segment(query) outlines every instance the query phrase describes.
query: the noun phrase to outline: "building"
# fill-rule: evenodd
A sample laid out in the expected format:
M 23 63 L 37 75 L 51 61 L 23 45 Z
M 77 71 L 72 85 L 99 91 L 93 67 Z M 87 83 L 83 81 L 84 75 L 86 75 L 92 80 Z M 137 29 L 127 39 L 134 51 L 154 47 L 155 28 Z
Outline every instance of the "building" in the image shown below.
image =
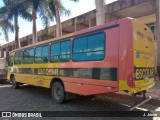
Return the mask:
M 155 35 L 155 37 L 158 42 L 158 50 L 160 50 L 160 36 L 157 32 L 157 30 L 159 34 L 160 28 L 160 1 L 158 0 L 119 0 L 117 1 L 112 3 L 105 6 L 106 23 L 107 22 L 112 21 L 118 19 L 126 17 L 131 17 L 136 18 L 142 21 L 148 25 L 151 28 Z M 62 25 L 62 29 L 63 35 L 67 34 L 84 29 L 90 27 L 95 26 L 96 24 L 96 10 L 94 10 L 76 17 L 63 22 Z M 56 36 L 56 26 L 54 25 L 49 28 L 49 32 L 50 33 L 46 34 L 45 30 L 38 31 L 37 36 L 38 34 L 38 40 L 39 42 L 53 38 Z M 0 57 L 5 57 L 6 55 L 6 51 L 10 51 L 14 49 L 15 47 L 14 42 L 11 42 L 4 45 L 0 46 Z M 19 39 L 21 40 L 20 41 L 21 47 L 23 47 L 32 44 L 32 36 L 31 34 Z M 160 60 L 158 60 L 158 64 L 160 67 Z M 160 53 L 158 53 L 158 58 L 160 58 Z

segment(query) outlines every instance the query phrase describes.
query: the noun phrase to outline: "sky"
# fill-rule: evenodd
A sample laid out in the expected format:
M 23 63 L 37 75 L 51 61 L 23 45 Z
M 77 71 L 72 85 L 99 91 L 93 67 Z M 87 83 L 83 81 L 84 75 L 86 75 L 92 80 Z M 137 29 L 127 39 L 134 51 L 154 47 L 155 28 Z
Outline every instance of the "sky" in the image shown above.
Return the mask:
M 69 0 L 62 0 L 62 2 L 66 8 L 70 10 L 71 12 L 70 16 L 67 17 L 63 16 L 61 17 L 61 21 L 65 21 L 66 20 L 85 13 L 90 11 L 94 9 L 95 9 L 95 0 L 79 0 L 79 2 L 77 3 L 72 2 Z M 24 19 L 19 18 L 19 36 L 20 38 L 26 36 L 30 34 L 32 34 L 32 22 L 28 22 L 23 20 Z M 37 20 L 37 29 L 38 31 L 43 29 L 42 23 L 40 19 L 38 17 Z M 6 43 L 7 43 L 5 39 L 4 38 L 3 33 L 0 37 L 0 45 L 2 45 Z M 10 33 L 9 34 L 9 42 L 13 41 L 14 39 L 14 34 Z M 107 4 L 118 0 L 105 0 L 106 4 Z M 2 0 L 0 0 L 0 7 L 4 5 L 3 4 Z M 54 25 L 55 23 L 53 22 L 49 25 Z M 1 34 L 1 30 L 0 32 Z

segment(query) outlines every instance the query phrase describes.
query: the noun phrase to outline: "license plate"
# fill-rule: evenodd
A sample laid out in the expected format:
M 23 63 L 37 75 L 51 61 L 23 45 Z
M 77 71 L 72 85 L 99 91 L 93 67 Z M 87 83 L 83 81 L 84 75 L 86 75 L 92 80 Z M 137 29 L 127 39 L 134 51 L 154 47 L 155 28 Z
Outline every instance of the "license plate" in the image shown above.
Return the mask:
M 155 77 L 154 76 L 155 74 L 154 73 L 155 69 L 153 68 L 142 68 L 138 67 L 140 68 L 135 68 L 134 70 L 135 76 L 135 80 L 141 80 L 149 81 L 149 78 Z M 148 78 L 148 79 L 147 79 L 147 78 Z M 146 79 L 146 80 L 145 80 L 145 79 Z

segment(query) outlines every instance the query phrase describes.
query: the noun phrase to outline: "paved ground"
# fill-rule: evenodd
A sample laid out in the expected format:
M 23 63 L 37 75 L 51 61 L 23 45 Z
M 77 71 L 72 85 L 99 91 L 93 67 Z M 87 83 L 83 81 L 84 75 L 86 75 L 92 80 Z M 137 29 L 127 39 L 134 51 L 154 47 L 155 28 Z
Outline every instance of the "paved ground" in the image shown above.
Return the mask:
M 147 90 L 147 92 L 146 96 L 150 96 L 153 98 L 147 103 L 149 104 L 153 104 L 157 106 L 160 106 L 160 80 L 156 80 L 155 85 L 155 86 Z M 110 96 L 110 94 L 107 96 L 113 97 L 127 99 L 131 99 L 130 93 L 120 92 L 119 92 L 115 94 L 111 94 Z M 139 96 L 137 97 L 141 97 L 143 96 Z
M 147 91 L 148 95 L 152 96 L 153 99 L 155 99 L 159 100 L 160 103 L 160 80 L 157 80 L 155 86 Z
M 38 87 L 28 86 L 24 86 L 19 89 L 13 89 L 10 84 L 0 84 L 0 111 L 50 111 L 126 111 L 130 108 L 129 107 L 134 103 L 129 100 L 124 100 L 115 98 L 111 98 L 104 95 L 100 95 L 95 97 L 95 98 L 86 97 L 82 97 L 77 99 L 74 99 L 69 101 L 64 104 L 57 104 L 52 101 L 49 89 L 42 88 Z M 146 104 L 139 107 L 135 110 L 138 111 L 150 111 L 154 113 L 156 111 L 160 111 L 160 106 L 152 105 L 150 104 Z M 119 118 L 114 117 L 109 117 L 105 118 L 101 117 L 95 118 L 85 118 L 79 117 L 78 120 L 85 119 L 96 119 L 94 120 L 101 119 L 99 120 L 108 119 L 119 120 Z M 142 119 L 151 120 L 156 120 L 160 119 L 160 118 L 156 117 L 149 117 L 145 118 L 129 118 L 131 120 L 133 119 L 137 119 L 142 120 Z M 75 119 L 70 117 L 68 118 L 64 118 L 70 120 Z M 58 119 L 64 119 L 62 118 L 55 118 Z M 128 119 L 128 118 L 124 118 L 124 119 Z M 114 113 L 117 114 L 117 112 Z M 48 119 L 50 118 L 45 118 Z

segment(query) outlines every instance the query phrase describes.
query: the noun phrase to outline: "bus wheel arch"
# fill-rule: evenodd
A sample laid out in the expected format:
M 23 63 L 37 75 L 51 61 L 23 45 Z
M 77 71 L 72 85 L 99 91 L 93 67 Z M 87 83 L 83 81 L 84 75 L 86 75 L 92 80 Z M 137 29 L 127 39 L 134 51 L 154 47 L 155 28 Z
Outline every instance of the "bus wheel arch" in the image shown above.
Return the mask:
M 14 78 L 14 74 L 12 74 L 11 73 L 10 78 L 11 83 L 12 81 L 11 80 L 13 76 Z
M 17 81 L 16 83 L 15 76 L 16 75 L 12 74 L 10 76 L 10 80 L 12 83 L 12 87 L 15 89 L 19 88 L 19 83 Z
M 60 78 L 53 78 L 50 84 L 52 98 L 55 102 L 60 104 L 65 102 L 66 98 L 66 94 L 65 89 L 63 82 Z
M 50 83 L 50 89 L 55 82 L 60 82 L 63 86 L 65 90 L 65 88 L 63 82 L 60 78 L 53 78 Z

